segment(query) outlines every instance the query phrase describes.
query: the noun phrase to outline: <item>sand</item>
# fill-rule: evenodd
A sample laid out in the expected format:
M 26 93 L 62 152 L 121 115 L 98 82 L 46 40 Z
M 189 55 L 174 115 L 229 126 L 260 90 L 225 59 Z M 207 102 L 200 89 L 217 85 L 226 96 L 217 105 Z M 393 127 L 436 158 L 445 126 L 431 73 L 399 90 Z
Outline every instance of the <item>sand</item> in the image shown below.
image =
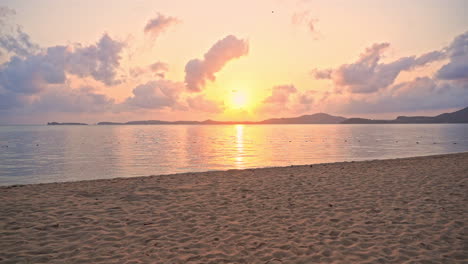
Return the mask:
M 468 218 L 468 153 L 376 161 L 355 162 L 200 173 L 193 173 L 135 178 L 0 187 L 0 263 L 289 263 L 468 263 L 468 247 L 466 222 Z

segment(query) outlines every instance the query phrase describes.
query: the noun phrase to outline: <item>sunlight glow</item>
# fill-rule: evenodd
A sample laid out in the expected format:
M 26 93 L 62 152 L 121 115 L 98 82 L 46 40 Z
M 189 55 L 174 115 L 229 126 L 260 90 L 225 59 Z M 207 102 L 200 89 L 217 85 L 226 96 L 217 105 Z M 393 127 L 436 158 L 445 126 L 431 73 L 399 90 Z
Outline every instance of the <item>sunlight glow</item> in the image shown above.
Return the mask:
M 236 109 L 245 108 L 247 107 L 249 102 L 247 94 L 243 91 L 233 90 L 231 96 L 231 101 L 230 103 L 232 108 Z

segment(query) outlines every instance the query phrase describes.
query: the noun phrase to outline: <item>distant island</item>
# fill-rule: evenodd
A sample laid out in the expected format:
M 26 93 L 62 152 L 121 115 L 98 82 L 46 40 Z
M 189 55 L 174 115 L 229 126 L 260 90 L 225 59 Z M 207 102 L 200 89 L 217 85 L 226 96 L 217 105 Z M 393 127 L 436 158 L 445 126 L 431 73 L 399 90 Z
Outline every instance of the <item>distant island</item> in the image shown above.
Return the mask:
M 308 115 L 303 115 L 298 117 L 284 118 L 274 118 L 261 121 L 217 121 L 213 120 L 197 121 L 168 121 L 154 120 L 132 121 L 122 123 L 118 122 L 99 122 L 98 125 L 221 125 L 244 124 L 423 124 L 446 123 L 468 123 L 468 107 L 451 113 L 444 113 L 433 117 L 423 116 L 399 116 L 395 119 L 391 120 L 367 119 L 363 118 L 347 118 L 339 116 L 335 116 L 324 113 L 319 113 Z M 88 125 L 84 123 L 65 123 L 51 122 L 47 125 Z
M 345 124 L 422 124 L 445 123 L 468 123 L 468 107 L 459 110 L 451 113 L 445 113 L 435 116 L 431 117 L 423 116 L 399 116 L 393 120 L 378 120 L 359 118 L 350 118 L 345 120 L 340 123 Z
M 175 122 L 168 121 L 154 120 L 136 121 L 132 121 L 124 123 L 110 122 L 99 122 L 98 125 L 175 125 L 179 124 L 186 125 L 220 125 L 243 124 L 337 124 L 342 122 L 346 120 L 346 118 L 338 116 L 333 116 L 328 114 L 322 113 L 317 113 L 317 114 L 298 116 L 300 117 L 286 118 L 277 118 L 269 119 L 261 121 L 217 121 L 213 120 L 197 121 L 173 121 Z
M 47 125 L 89 125 L 85 123 L 66 123 L 52 122 L 48 122 Z
M 112 122 L 101 122 L 97 125 L 175 125 L 179 124 L 186 125 L 219 125 L 242 124 L 405 124 L 438 123 L 468 123 L 468 107 L 455 112 L 441 114 L 433 117 L 419 116 L 400 116 L 393 120 L 379 120 L 359 118 L 347 118 L 339 116 L 335 116 L 324 113 L 318 113 L 310 115 L 303 115 L 298 117 L 286 118 L 274 118 L 261 121 L 216 121 L 212 120 L 198 121 L 166 121 L 156 120 L 132 121 L 124 123 Z

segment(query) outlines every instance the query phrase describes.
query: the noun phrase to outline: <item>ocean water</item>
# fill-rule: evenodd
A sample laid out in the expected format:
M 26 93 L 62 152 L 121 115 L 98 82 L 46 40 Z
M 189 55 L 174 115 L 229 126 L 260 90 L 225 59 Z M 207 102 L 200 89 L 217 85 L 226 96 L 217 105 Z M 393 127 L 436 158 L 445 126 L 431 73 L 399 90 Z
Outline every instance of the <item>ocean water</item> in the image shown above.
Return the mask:
M 468 151 L 468 124 L 441 124 L 383 125 L 204 125 L 78 126 L 0 126 L 0 185 L 71 181 L 123 177 L 128 177 L 202 171 L 310 164 L 330 162 L 368 160 L 441 154 Z

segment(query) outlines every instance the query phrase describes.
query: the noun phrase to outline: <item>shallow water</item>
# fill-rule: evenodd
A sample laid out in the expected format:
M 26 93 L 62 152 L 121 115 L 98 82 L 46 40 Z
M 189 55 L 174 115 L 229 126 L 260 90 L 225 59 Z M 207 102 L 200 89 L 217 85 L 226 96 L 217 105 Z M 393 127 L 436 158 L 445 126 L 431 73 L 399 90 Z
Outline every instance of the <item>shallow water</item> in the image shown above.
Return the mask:
M 0 126 L 0 185 L 31 183 L 38 183 L 152 175 L 173 173 L 306 164 L 329 162 L 407 157 L 468 151 L 468 124 L 430 124 L 398 125 L 391 125 L 191 125 L 115 126 Z

